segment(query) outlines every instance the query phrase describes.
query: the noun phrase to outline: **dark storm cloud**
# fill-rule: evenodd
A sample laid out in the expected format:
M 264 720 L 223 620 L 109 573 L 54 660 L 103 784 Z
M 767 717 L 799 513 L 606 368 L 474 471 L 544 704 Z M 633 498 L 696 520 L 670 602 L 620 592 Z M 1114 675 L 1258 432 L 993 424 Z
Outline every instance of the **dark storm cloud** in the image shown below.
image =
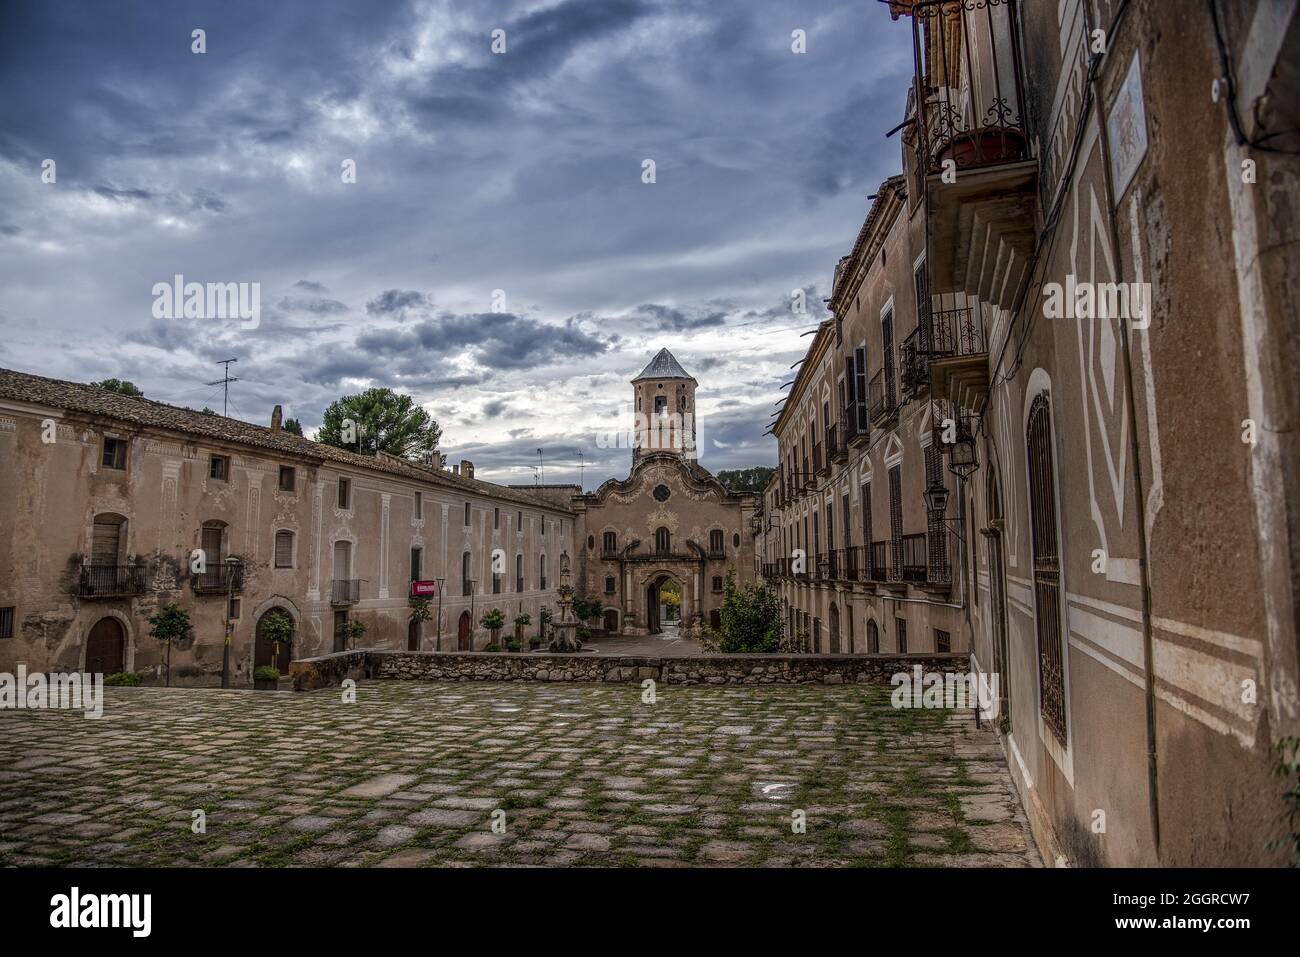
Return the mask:
M 831 0 L 541 0 L 336 0 L 6 3 L 0 4 L 0 139 L 0 313 L 6 314 L 4 364 L 68 378 L 128 375 L 151 395 L 207 398 L 221 358 L 240 357 L 232 410 L 261 422 L 279 401 L 312 428 L 329 400 L 372 383 L 409 391 L 447 420 L 447 442 L 479 443 L 479 475 L 518 468 L 541 445 L 585 450 L 589 484 L 627 469 L 628 454 L 595 449 L 593 417 L 629 400 L 628 380 L 664 345 L 700 380 L 701 402 L 729 401 L 704 426 L 722 445 L 704 450 L 707 467 L 741 467 L 771 459 L 743 416 L 762 429 L 788 366 L 807 346 L 798 333 L 816 326 L 835 261 L 849 250 L 877 185 L 899 167 L 898 142 L 882 135 L 900 120 L 911 70 L 911 31 L 881 4 Z M 263 291 L 261 325 L 154 321 L 148 289 L 178 273 L 200 281 L 258 281 Z M 558 426 L 538 411 L 559 395 L 571 402 L 573 421 Z M 497 288 L 510 291 L 511 313 L 483 312 Z M 793 28 L 808 30 L 808 53 L 790 52 Z M 58 184 L 39 182 L 45 158 L 57 160 Z M 207 54 L 190 52 L 193 28 L 207 30 Z M 656 159 L 657 183 L 640 182 L 644 158 Z M 789 290 L 805 289 L 807 312 L 793 313 Z M 507 53 L 491 53 L 491 32 L 506 31 Z M 356 161 L 357 183 L 339 180 L 344 159 Z
M 420 351 L 440 356 L 468 354 L 480 365 L 490 369 L 520 369 L 541 366 L 558 360 L 579 357 L 596 357 L 610 348 L 611 341 L 583 331 L 572 318 L 559 325 L 542 323 L 533 319 L 509 313 L 483 313 L 463 315 L 444 313 L 435 319 L 424 321 L 408 329 L 388 329 L 358 336 L 357 349 L 383 356 L 398 356 Z
M 416 291 L 388 289 L 366 303 L 366 312 L 371 315 L 381 316 L 392 315 L 404 315 L 407 309 L 431 305 L 424 294 Z

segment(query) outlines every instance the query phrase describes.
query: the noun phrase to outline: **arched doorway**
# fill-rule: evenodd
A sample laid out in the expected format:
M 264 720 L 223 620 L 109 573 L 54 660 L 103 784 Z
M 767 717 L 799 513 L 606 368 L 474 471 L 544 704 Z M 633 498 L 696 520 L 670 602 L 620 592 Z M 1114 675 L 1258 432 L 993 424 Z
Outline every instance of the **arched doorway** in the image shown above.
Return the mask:
M 618 611 L 615 609 L 606 609 L 604 612 L 604 629 L 609 634 L 615 634 L 619 631 L 618 618 Z
M 829 611 L 829 639 L 830 643 L 829 652 L 832 654 L 837 654 L 841 652 L 840 641 L 840 616 L 836 603 L 831 603 Z
M 473 651 L 471 634 L 472 628 L 472 618 L 470 612 L 467 610 L 461 613 L 458 623 L 457 646 L 457 651 Z
M 277 653 L 276 646 L 265 638 L 265 625 L 272 616 L 283 616 L 292 623 L 292 616 L 284 609 L 277 606 L 268 610 L 261 615 L 256 625 L 254 668 L 269 665 L 275 667 L 283 675 L 288 674 L 290 661 L 292 657 L 292 642 L 279 644 Z
M 660 574 L 648 584 L 646 592 L 646 614 L 647 630 L 649 634 L 662 634 L 665 621 L 677 622 L 681 621 L 682 588 L 676 580 L 667 574 Z
M 105 617 L 96 622 L 88 635 L 85 673 L 106 675 L 125 671 L 125 632 L 120 622 L 113 617 Z

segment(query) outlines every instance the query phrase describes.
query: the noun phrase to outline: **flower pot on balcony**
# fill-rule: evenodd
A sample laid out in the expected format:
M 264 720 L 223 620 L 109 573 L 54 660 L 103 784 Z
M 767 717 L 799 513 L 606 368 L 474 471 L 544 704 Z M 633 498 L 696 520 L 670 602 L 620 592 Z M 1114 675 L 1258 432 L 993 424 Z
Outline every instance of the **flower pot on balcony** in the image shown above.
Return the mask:
M 1026 156 L 1026 143 L 1023 133 L 1016 129 L 1004 127 L 987 127 L 967 132 L 955 134 L 950 141 L 939 150 L 937 158 L 940 163 L 948 159 L 954 160 L 958 169 L 963 170 L 1014 162 Z

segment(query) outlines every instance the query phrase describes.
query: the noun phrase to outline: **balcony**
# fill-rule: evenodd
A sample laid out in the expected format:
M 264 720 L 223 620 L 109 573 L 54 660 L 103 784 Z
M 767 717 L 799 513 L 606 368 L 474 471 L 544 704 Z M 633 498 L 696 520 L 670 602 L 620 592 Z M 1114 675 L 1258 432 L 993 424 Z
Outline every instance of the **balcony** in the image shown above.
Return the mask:
M 910 6 L 914 33 L 915 87 L 923 99 L 916 115 L 915 149 L 926 203 L 931 293 L 963 293 L 1009 308 L 1027 277 L 1027 266 L 1035 241 L 1038 170 L 1029 150 L 1025 116 L 1018 17 L 1015 0 L 923 0 Z
M 843 440 L 842 431 L 837 423 L 833 423 L 826 428 L 826 446 L 830 460 L 841 462 L 847 460 L 848 454 L 847 446 Z
M 208 566 L 205 572 L 191 576 L 192 590 L 197 594 L 226 594 L 239 592 L 242 588 L 242 564 L 226 562 Z
M 621 553 L 616 549 L 602 549 L 601 554 L 601 559 L 605 561 L 615 561 L 619 559 Z
M 897 403 L 892 375 L 887 378 L 883 369 L 872 377 L 868 385 L 868 402 L 871 425 L 885 428 L 896 419 L 897 413 Z
M 141 565 L 104 565 L 82 564 L 78 569 L 75 586 L 77 597 L 84 599 L 104 599 L 125 598 L 145 594 L 147 590 L 146 567 Z
M 361 580 L 355 579 L 331 580 L 331 604 L 338 606 L 356 604 L 360 599 L 360 590 Z
M 869 423 L 865 401 L 854 400 L 843 407 L 841 418 L 843 437 L 842 446 L 846 449 L 866 444 L 869 440 Z
M 923 337 L 926 330 L 920 325 L 903 342 L 900 349 L 901 357 L 901 389 L 904 402 L 921 397 L 929 384 L 929 372 L 928 357 L 924 348 Z
M 930 323 L 929 374 L 933 398 L 950 401 L 959 409 L 975 410 L 983 408 L 989 386 L 989 360 L 982 313 L 977 307 L 932 312 Z
M 872 541 L 869 549 L 867 574 L 870 581 L 883 584 L 889 580 L 889 541 Z
M 829 458 L 823 458 L 823 447 L 821 443 L 813 442 L 812 458 L 814 471 L 820 476 L 824 477 L 828 475 L 830 470 L 830 465 Z
M 928 556 L 927 537 L 925 533 L 902 535 L 901 542 L 901 562 L 898 575 L 902 581 L 912 583 L 922 583 L 926 581 L 928 566 Z

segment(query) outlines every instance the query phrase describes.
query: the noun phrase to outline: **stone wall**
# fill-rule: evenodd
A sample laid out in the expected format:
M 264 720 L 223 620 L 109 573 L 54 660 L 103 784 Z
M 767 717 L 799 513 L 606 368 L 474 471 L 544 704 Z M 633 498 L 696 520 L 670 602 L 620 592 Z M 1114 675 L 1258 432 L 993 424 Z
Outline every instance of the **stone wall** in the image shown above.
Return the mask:
M 895 655 L 720 655 L 664 657 L 625 657 L 585 654 L 448 653 L 358 650 L 293 661 L 289 669 L 297 691 L 339 685 L 344 678 L 360 678 L 438 681 L 579 681 L 632 682 L 650 679 L 669 685 L 810 683 L 814 684 L 889 683 L 892 674 L 919 666 L 926 672 L 965 672 L 970 659 L 963 653 Z

